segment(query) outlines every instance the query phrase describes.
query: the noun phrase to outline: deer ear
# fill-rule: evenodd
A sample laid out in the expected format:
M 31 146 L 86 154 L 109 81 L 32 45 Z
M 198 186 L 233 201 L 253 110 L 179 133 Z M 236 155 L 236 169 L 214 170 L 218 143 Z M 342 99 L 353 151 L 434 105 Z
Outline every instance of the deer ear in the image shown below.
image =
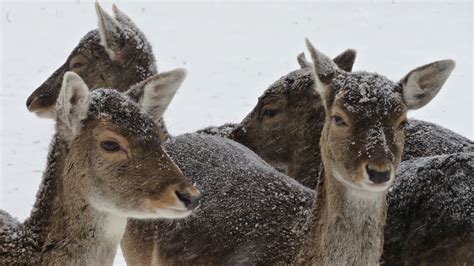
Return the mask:
M 87 117 L 87 115 L 89 104 L 89 90 L 87 86 L 79 76 L 73 72 L 66 72 L 63 78 L 62 86 L 59 95 L 55 110 L 58 123 L 62 125 L 61 129 L 66 131 L 66 135 L 71 135 L 73 136 L 77 134 L 80 128 L 81 121 Z
M 314 85 L 316 90 L 321 96 L 326 108 L 328 103 L 330 99 L 329 98 L 331 94 L 328 87 L 324 82 L 321 81 L 320 77 L 328 77 L 338 68 L 336 64 L 328 57 L 322 53 L 315 49 L 311 42 L 306 38 L 306 45 L 308 49 L 311 56 L 313 62 L 312 66 L 314 79 Z
M 95 6 L 98 19 L 98 29 L 100 37 L 100 43 L 105 49 L 110 59 L 114 61 L 118 60 L 120 50 L 122 49 L 125 42 L 125 33 L 124 29 L 120 23 L 115 19 L 105 12 L 101 7 L 96 1 Z
M 130 18 L 129 16 L 128 16 L 123 12 L 114 4 L 113 4 L 112 8 L 115 18 L 120 24 L 124 25 L 129 28 L 135 31 L 139 30 L 138 29 L 138 28 L 135 24 Z
M 406 75 L 400 82 L 403 87 L 403 96 L 408 109 L 414 110 L 422 107 L 432 100 L 437 94 L 450 75 L 455 66 L 455 62 L 452 60 L 441 60 L 416 68 Z
M 333 59 L 334 63 L 339 67 L 339 69 L 343 70 L 347 72 L 351 72 L 355 61 L 357 52 L 353 49 L 347 49 Z
M 138 89 L 139 93 L 138 102 L 147 113 L 153 117 L 154 121 L 158 121 L 166 110 L 172 99 L 186 77 L 186 73 L 185 69 L 177 69 L 175 70 L 158 74 L 149 78 L 133 89 L 136 94 Z

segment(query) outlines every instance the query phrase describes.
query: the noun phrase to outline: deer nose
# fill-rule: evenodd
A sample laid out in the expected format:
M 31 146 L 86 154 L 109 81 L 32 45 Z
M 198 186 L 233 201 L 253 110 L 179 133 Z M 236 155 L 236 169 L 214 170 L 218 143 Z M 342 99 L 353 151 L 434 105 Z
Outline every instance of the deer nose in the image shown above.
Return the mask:
M 26 102 L 26 106 L 28 109 L 31 104 L 36 98 L 36 97 L 31 96 L 29 97 L 28 98 Z
M 185 206 L 187 208 L 190 210 L 194 210 L 195 208 L 199 206 L 200 202 L 200 194 L 192 195 L 191 193 L 187 192 L 176 191 L 175 193 L 177 197 Z
M 367 164 L 366 167 L 366 171 L 370 181 L 374 183 L 375 184 L 382 184 L 389 181 L 391 176 L 391 169 L 392 168 L 388 167 L 388 170 L 382 171 L 379 170 L 381 169 L 372 169 L 376 167 L 374 167 L 369 164 Z

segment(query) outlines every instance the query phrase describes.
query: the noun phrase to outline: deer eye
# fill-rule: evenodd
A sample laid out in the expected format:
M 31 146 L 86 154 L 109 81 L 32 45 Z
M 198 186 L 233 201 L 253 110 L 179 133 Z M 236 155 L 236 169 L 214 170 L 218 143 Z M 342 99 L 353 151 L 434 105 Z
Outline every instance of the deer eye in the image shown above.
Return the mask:
M 87 58 L 85 56 L 79 55 L 72 58 L 69 65 L 69 69 L 76 69 L 81 68 L 87 64 Z
M 265 116 L 271 118 L 277 115 L 278 111 L 279 110 L 273 109 L 266 109 L 265 111 L 264 109 L 263 116 Z
M 117 142 L 113 141 L 103 141 L 105 142 L 101 142 L 101 144 L 100 144 L 102 148 L 103 149 L 108 152 L 116 152 L 121 150 L 121 148 L 119 144 Z
M 72 63 L 71 69 L 78 68 L 79 68 L 85 65 L 83 62 L 77 62 L 73 64 Z
M 340 126 L 347 126 L 347 125 L 343 118 L 337 115 L 333 115 L 335 116 L 332 116 L 332 119 L 335 125 Z
M 401 130 L 406 128 L 407 124 L 407 120 L 405 120 L 401 122 L 400 123 L 398 127 L 398 129 L 400 129 Z

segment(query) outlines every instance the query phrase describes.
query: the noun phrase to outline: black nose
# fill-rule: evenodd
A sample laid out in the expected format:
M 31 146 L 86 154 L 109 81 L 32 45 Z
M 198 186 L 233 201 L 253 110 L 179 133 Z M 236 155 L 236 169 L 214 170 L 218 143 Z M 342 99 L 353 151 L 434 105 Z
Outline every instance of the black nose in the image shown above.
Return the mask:
M 26 107 L 29 107 L 33 101 L 36 97 L 34 97 L 30 96 L 27 100 L 26 103 Z
M 366 166 L 366 170 L 369 177 L 369 180 L 376 184 L 381 184 L 386 182 L 389 181 L 391 172 L 390 170 L 385 171 L 381 172 L 376 170 L 371 169 L 367 164 Z
M 200 195 L 194 196 L 187 192 L 184 192 L 176 191 L 177 198 L 182 202 L 184 203 L 185 207 L 191 210 L 195 209 L 198 205 L 199 207 L 200 199 Z

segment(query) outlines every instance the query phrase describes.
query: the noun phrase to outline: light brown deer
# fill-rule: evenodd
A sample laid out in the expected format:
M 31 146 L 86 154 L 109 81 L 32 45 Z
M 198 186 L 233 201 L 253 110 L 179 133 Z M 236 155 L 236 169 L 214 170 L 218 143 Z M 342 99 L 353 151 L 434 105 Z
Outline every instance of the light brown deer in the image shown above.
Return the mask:
M 383 245 L 383 226 L 385 222 L 387 189 L 394 179 L 394 175 L 403 151 L 405 116 L 407 110 L 421 107 L 434 97 L 448 77 L 455 64 L 450 60 L 436 62 L 413 70 L 400 83 L 392 82 L 378 74 L 363 72 L 350 73 L 339 70 L 329 58 L 311 48 L 318 77 L 317 87 L 324 100 L 324 108 L 327 108 L 325 128 L 321 139 L 325 171 L 317 190 L 315 205 L 309 216 L 306 230 L 301 228 L 311 204 L 308 199 L 313 193 L 271 169 L 240 146 L 224 139 L 186 135 L 167 143 L 166 147 L 181 169 L 206 192 L 203 196 L 202 208 L 192 217 L 183 222 L 167 223 L 152 221 L 132 223 L 127 229 L 122 245 L 127 262 L 132 265 L 175 264 L 233 264 L 238 263 L 261 264 L 285 263 L 346 264 L 375 264 L 379 261 Z M 186 248 L 171 244 L 186 238 Z
M 0 216 L 0 265 L 26 264 L 31 265 L 111 265 L 125 229 L 127 218 L 182 218 L 187 216 L 198 206 L 200 193 L 188 180 L 163 149 L 159 134 L 160 129 L 155 122 L 160 118 L 185 76 L 184 70 L 176 70 L 151 77 L 137 86 L 141 88 L 140 105 L 131 100 L 128 96 L 111 89 L 98 89 L 92 92 L 79 76 L 71 72 L 66 72 L 55 110 L 57 134 L 50 155 L 47 174 L 43 180 L 32 215 L 24 224 L 20 224 L 4 212 Z
M 302 247 L 296 263 L 310 263 L 320 265 L 373 265 L 378 264 L 383 251 L 383 228 L 385 224 L 387 206 L 386 199 L 388 188 L 393 181 L 397 167 L 401 159 L 404 143 L 404 128 L 406 124 L 406 112 L 426 105 L 438 92 L 449 76 L 455 65 L 453 60 L 438 61 L 418 68 L 410 72 L 399 82 L 393 82 L 381 75 L 367 72 L 345 72 L 334 70 L 326 56 L 316 50 L 308 40 L 307 45 L 314 62 L 315 87 L 322 98 L 326 113 L 325 122 L 320 142 L 323 166 L 323 171 L 319 179 L 316 193 L 317 197 L 313 211 L 308 224 L 310 230 L 308 239 Z
M 67 58 L 65 63 L 61 66 L 40 86 L 27 98 L 26 105 L 29 111 L 34 113 L 41 117 L 51 117 L 61 86 L 62 78 L 67 71 L 71 71 L 79 75 L 91 90 L 98 88 L 113 88 L 119 91 L 125 91 L 135 84 L 157 73 L 156 61 L 150 44 L 144 34 L 126 14 L 113 5 L 114 18 L 106 13 L 96 1 L 95 7 L 98 20 L 98 29 L 92 30 L 83 37 Z M 160 120 L 163 131 L 162 141 L 166 138 L 168 134 L 164 122 Z

